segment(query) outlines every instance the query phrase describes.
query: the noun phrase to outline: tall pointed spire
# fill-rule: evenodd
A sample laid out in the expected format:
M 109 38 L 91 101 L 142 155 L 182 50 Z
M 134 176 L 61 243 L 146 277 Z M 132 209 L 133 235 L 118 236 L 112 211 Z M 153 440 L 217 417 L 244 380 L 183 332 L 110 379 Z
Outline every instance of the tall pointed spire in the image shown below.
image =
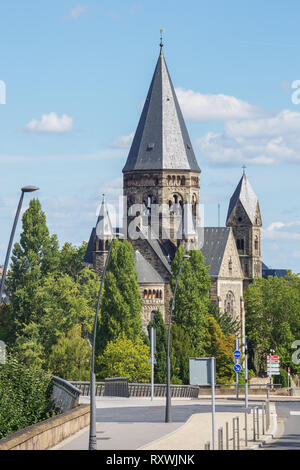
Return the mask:
M 106 203 L 104 194 L 101 196 L 103 197 L 100 209 L 96 227 L 96 234 L 99 239 L 113 238 L 113 230 L 111 222 Z
M 161 40 L 159 57 L 144 106 L 123 172 L 138 170 L 163 170 L 167 169 L 180 170 L 187 170 L 200 172 L 192 147 L 191 143 L 179 105 L 173 85 L 168 71 L 164 56 L 162 52 L 163 48 L 162 37 Z
M 245 170 L 245 166 L 243 166 L 243 174 L 235 191 L 230 200 L 227 217 L 227 221 L 228 221 L 232 213 L 238 202 L 241 203 L 249 218 L 251 223 L 254 223 L 257 208 L 258 200 L 256 195 L 246 176 Z

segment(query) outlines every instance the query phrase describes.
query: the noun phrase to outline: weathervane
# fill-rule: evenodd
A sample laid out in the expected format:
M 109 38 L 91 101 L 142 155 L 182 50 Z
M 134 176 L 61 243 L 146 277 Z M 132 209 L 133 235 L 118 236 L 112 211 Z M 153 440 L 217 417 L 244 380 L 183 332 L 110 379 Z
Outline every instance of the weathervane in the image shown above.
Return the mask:
M 246 167 L 244 164 L 242 167 L 243 171 L 244 176 L 245 175 L 245 171 Z

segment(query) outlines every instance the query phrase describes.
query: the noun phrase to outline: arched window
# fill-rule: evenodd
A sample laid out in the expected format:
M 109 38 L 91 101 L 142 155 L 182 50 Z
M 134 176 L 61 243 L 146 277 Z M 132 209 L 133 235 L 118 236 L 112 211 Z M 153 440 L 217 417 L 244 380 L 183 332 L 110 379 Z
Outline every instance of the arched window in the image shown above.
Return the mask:
M 181 184 L 183 187 L 186 183 L 185 180 L 185 176 L 182 176 L 181 179 Z
M 244 251 L 244 239 L 237 239 L 237 249 L 240 251 Z
M 257 235 L 255 236 L 254 247 L 256 252 L 260 251 L 259 250 L 259 240 Z
M 228 291 L 224 302 L 224 312 L 233 316 L 234 316 L 235 302 L 235 300 L 234 295 L 232 291 Z
M 150 215 L 151 215 L 151 211 L 152 197 L 151 195 L 148 195 L 147 200 L 147 214 Z
M 147 292 L 146 288 L 143 292 L 143 297 L 146 298 L 147 298 Z

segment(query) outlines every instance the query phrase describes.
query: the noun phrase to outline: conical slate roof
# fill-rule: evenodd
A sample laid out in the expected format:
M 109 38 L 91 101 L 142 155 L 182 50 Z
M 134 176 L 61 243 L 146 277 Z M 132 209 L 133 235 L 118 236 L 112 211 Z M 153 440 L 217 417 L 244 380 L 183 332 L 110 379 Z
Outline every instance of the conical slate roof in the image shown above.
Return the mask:
M 99 239 L 112 238 L 114 234 L 107 207 L 106 203 L 103 196 L 103 199 L 99 213 L 99 214 L 96 226 L 96 234 Z
M 228 212 L 227 217 L 227 222 L 239 200 L 244 208 L 251 222 L 254 223 L 258 200 L 246 176 L 245 171 L 233 195 L 230 200 Z
M 123 172 L 137 170 L 163 170 L 168 169 L 189 170 L 200 172 L 192 147 L 191 143 L 172 83 L 161 48 L 161 52 L 159 57 L 139 122 L 129 153 Z

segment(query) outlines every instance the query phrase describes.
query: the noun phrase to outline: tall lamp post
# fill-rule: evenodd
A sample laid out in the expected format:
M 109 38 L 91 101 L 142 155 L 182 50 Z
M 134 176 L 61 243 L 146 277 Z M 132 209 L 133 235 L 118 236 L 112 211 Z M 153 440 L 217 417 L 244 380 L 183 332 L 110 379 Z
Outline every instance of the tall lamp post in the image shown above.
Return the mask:
M 33 186 L 27 186 L 22 188 L 21 189 L 21 194 L 14 221 L 13 227 L 11 233 L 8 247 L 7 251 L 4 265 L 3 270 L 0 287 L 0 304 L 2 303 L 2 299 L 5 282 L 6 274 L 10 256 L 10 254 L 15 233 L 16 228 L 20 213 L 24 196 L 24 193 L 34 192 L 40 188 Z
M 104 268 L 102 275 L 100 287 L 98 297 L 94 322 L 93 332 L 92 347 L 92 357 L 90 379 L 90 421 L 89 444 L 89 450 L 97 450 L 96 425 L 96 411 L 95 388 L 95 374 L 94 370 L 95 360 L 95 354 L 96 334 L 98 317 L 98 313 L 100 305 L 101 295 L 104 282 L 105 275 L 109 260 L 114 241 L 114 237 L 110 244 Z M 119 233 L 114 235 L 123 236 Z
M 177 277 L 173 296 L 169 320 L 168 331 L 167 356 L 167 375 L 166 398 L 166 403 L 165 422 L 172 422 L 171 413 L 171 400 L 170 379 L 170 337 L 172 317 L 173 312 L 175 303 L 176 292 L 178 283 L 182 268 L 184 260 L 190 258 L 190 256 L 188 255 L 184 255 L 181 262 Z

